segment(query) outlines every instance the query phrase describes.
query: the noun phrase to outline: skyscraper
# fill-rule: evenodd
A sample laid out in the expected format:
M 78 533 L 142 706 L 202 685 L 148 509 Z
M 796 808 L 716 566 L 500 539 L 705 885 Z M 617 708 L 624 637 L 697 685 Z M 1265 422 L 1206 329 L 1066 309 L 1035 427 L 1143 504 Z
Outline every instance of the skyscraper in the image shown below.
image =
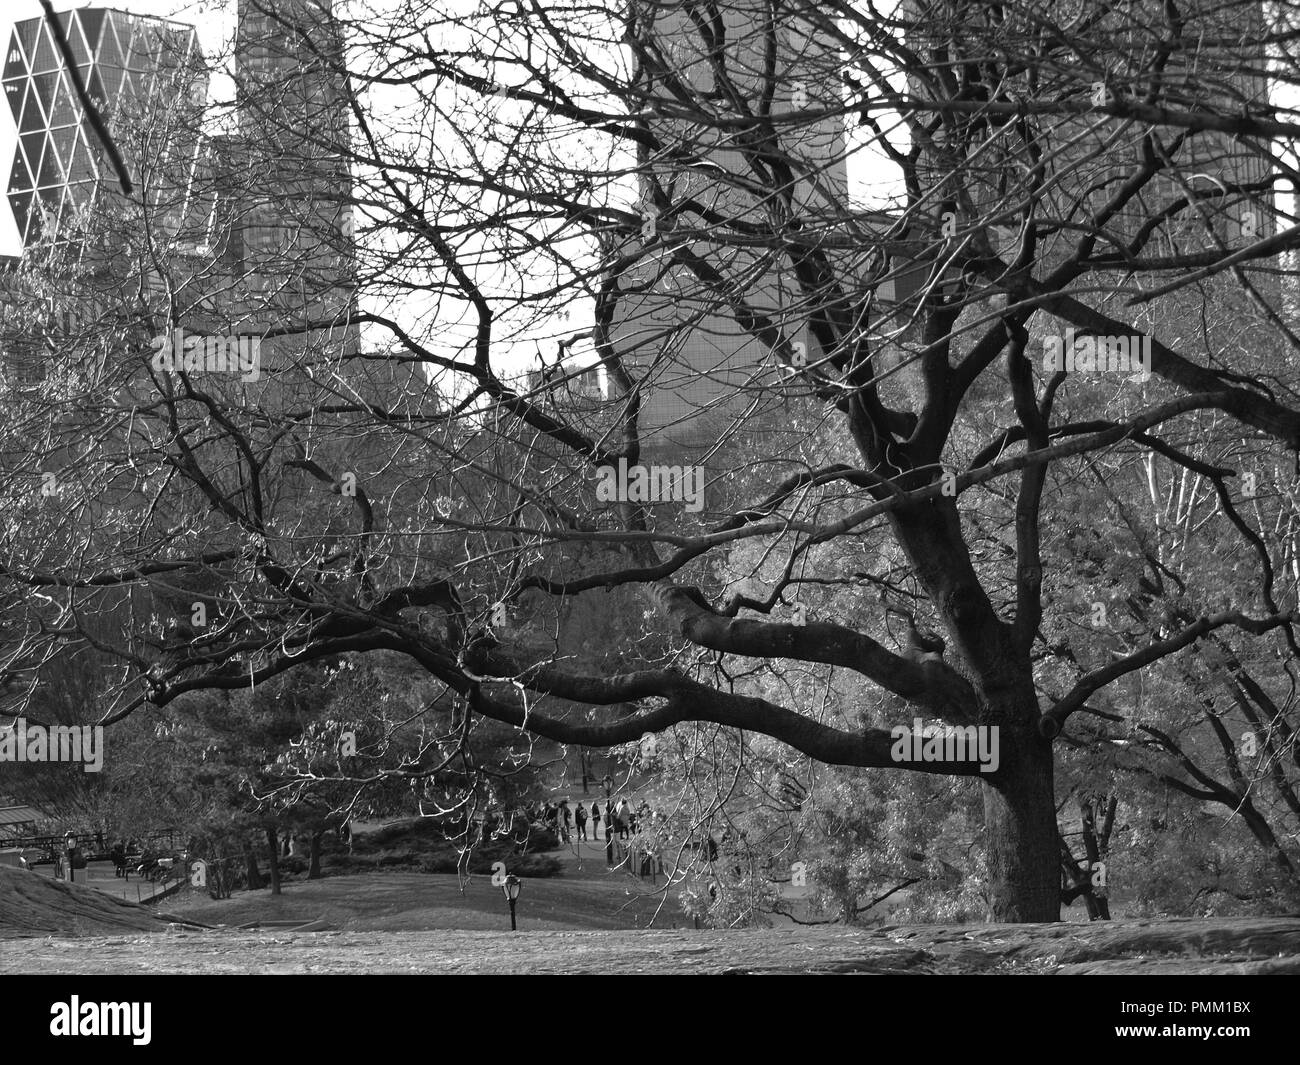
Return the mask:
M 1170 35 L 1170 10 L 1153 3 L 1073 6 L 1056 2 L 1016 9 L 946 0 L 905 0 L 900 9 L 907 59 L 898 62 L 910 98 L 930 102 L 909 113 L 917 181 L 907 200 L 915 266 L 926 275 L 928 295 L 953 301 L 945 335 L 903 337 L 883 349 L 882 362 L 912 403 L 923 401 L 926 385 L 918 351 L 951 337 L 958 352 L 981 335 L 994 298 L 1021 280 L 1015 273 L 995 281 L 957 258 L 983 236 L 1005 263 L 1015 260 L 1023 224 L 1033 224 L 1032 276 L 1040 282 L 1063 277 L 1081 302 L 1176 350 L 1203 351 L 1212 359 L 1272 342 L 1248 330 L 1263 321 L 1230 274 L 1139 304 L 1130 298 L 1191 271 L 1190 256 L 1225 255 L 1272 232 L 1276 225 L 1271 183 L 1278 170 L 1270 158 L 1276 146 L 1250 137 L 1114 115 L 1128 104 L 1214 118 L 1269 114 L 1263 4 L 1256 0 L 1223 6 L 1200 0 L 1178 7 L 1176 34 Z M 1109 402 L 1112 415 L 1147 395 L 1136 386 L 1107 395 L 1107 379 L 1082 376 L 1069 380 L 1083 407 Z M 1028 320 L 1033 348 L 1058 340 L 1070 322 L 1041 309 Z M 1264 260 L 1245 264 L 1252 284 L 1276 306 L 1280 290 L 1271 262 Z M 1009 121 L 1005 108 L 1020 101 L 1041 109 L 1023 121 Z M 993 101 L 1002 112 L 948 111 L 951 100 L 969 107 Z
M 12 33 L 3 70 L 3 85 L 19 134 L 8 186 L 9 201 L 24 245 L 55 228 L 69 212 L 87 208 L 105 186 L 106 159 L 75 94 L 66 66 L 44 17 L 18 22 Z M 109 9 L 88 7 L 57 16 L 89 96 L 107 119 L 144 103 L 201 101 L 208 83 L 194 28 L 176 22 Z M 126 151 L 130 165 L 130 145 L 118 145 Z M 192 154 L 197 151 L 197 140 L 189 145 Z
M 239 0 L 234 60 L 238 128 L 228 143 L 237 143 L 238 171 L 227 167 L 224 194 L 235 218 L 230 227 L 229 246 L 243 280 L 241 301 L 265 328 L 264 358 L 272 369 L 291 365 L 337 383 L 342 401 L 358 398 L 389 405 L 413 386 L 414 373 L 391 362 L 356 359 L 362 341 L 355 320 L 355 249 L 353 230 L 350 116 L 343 46 L 329 0 Z
M 271 260 L 290 253 L 297 268 L 306 252 L 317 267 L 346 272 L 347 241 L 329 240 L 331 235 L 351 233 L 351 177 L 346 160 L 349 140 L 349 124 L 345 93 L 342 47 L 331 14 L 331 0 L 239 0 L 235 60 L 240 134 L 256 149 L 266 188 L 276 192 L 276 204 L 266 199 L 254 205 L 246 238 L 246 251 L 266 268 Z
M 1245 136 L 1159 123 L 1151 125 L 1106 113 L 1114 103 L 1140 103 L 1176 111 L 1246 117 L 1270 114 L 1263 4 L 1258 0 L 1222 5 L 1200 0 L 1179 7 L 1176 35 L 1169 37 L 1168 12 L 1156 3 L 1084 6 L 1087 17 L 1062 2 L 1044 4 L 1041 24 L 1027 13 L 975 8 L 950 0 L 904 0 L 903 9 L 911 53 L 929 58 L 925 68 L 906 70 L 910 95 L 940 104 L 963 94 L 967 102 L 998 92 L 1001 103 L 1027 99 L 1085 105 L 1037 115 L 1031 125 L 1035 161 L 1011 129 L 978 114 L 964 121 L 938 120 L 939 106 L 923 116 L 933 127 L 919 140 L 921 185 L 928 196 L 917 212 L 930 220 L 928 241 L 933 257 L 941 213 L 952 209 L 959 237 L 981 217 L 995 218 L 1014 232 L 1029 207 L 1038 226 L 1037 263 L 1044 273 L 1072 257 L 1083 232 L 1099 238 L 1094 254 L 1122 273 L 1127 269 L 1119 247 L 1144 235 L 1143 257 L 1200 253 L 1218 241 L 1230 248 L 1250 232 L 1263 233 L 1273 225 L 1270 146 Z M 1032 64 L 1017 65 L 1007 57 L 1032 43 L 1053 18 L 1071 27 Z M 1043 168 L 1042 187 L 1034 189 L 1035 163 Z M 1136 193 L 1125 195 L 1125 183 L 1140 179 Z M 1178 202 L 1190 197 L 1199 201 L 1189 208 Z
M 848 219 L 846 143 L 839 115 L 775 124 L 768 145 L 758 145 L 759 130 L 730 136 L 725 120 L 731 109 L 719 100 L 737 95 L 736 107 L 754 114 L 816 113 L 838 92 L 825 75 L 835 65 L 835 49 L 807 35 L 808 22 L 784 11 L 769 22 L 769 8 L 757 3 L 726 6 L 709 32 L 702 31 L 683 7 L 647 3 L 636 7 L 637 67 L 634 80 L 682 105 L 652 122 L 666 147 L 657 153 L 643 147 L 639 164 L 643 240 L 626 248 L 639 259 L 626 273 L 610 337 L 615 349 L 640 381 L 638 426 L 643 449 L 698 452 L 782 401 L 770 391 L 779 367 L 773 344 L 739 322 L 727 286 L 743 297 L 746 306 L 766 316 L 785 340 L 805 353 L 811 349 L 802 297 L 789 265 L 796 249 L 783 243 L 796 230 L 814 245 Z M 684 266 L 673 252 L 684 242 L 720 275 L 713 284 Z M 786 167 L 764 165 L 780 157 Z M 697 206 L 678 212 L 683 202 Z

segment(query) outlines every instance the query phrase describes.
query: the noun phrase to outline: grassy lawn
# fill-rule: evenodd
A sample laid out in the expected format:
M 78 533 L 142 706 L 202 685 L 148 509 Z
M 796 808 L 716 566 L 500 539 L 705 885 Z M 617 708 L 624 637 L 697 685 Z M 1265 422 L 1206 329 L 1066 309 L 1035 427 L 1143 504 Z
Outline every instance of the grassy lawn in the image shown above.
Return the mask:
M 501 888 L 491 886 L 489 875 L 475 875 L 465 882 L 463 895 L 456 875 L 392 872 L 329 877 L 317 881 L 295 880 L 285 885 L 281 897 L 273 898 L 268 890 L 236 892 L 230 900 L 215 901 L 195 891 L 162 904 L 163 911 L 213 925 L 240 925 L 255 921 L 325 920 L 331 928 L 357 931 L 500 930 L 509 928 L 509 909 Z M 666 903 L 649 882 L 599 871 L 588 877 L 568 876 L 544 879 L 525 879 L 517 906 L 520 931 L 600 930 L 646 928 L 657 909 L 656 928 L 689 927 L 671 897 Z

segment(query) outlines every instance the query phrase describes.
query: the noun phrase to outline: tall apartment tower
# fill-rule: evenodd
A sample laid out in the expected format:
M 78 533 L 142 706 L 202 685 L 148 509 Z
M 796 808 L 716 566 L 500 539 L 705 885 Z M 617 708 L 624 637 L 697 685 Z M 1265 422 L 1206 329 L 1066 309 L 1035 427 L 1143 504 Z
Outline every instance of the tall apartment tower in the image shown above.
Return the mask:
M 1045 13 L 1077 28 L 1082 49 L 1101 39 L 1109 46 L 1093 55 L 1077 55 L 1064 42 L 1040 64 L 1034 90 L 1044 97 L 1093 102 L 1097 110 L 1038 116 L 1033 120 L 1047 177 L 1045 188 L 1032 196 L 1043 231 L 1039 241 L 1039 262 L 1048 270 L 1072 253 L 1081 233 L 1141 166 L 1146 125 L 1106 115 L 1100 106 L 1120 99 L 1141 101 L 1158 86 L 1161 105 L 1193 112 L 1209 104 L 1221 113 L 1243 116 L 1268 114 L 1269 91 L 1264 41 L 1265 7 L 1259 0 L 1223 5 L 1195 0 L 1179 7 L 1179 46 L 1166 54 L 1169 14 L 1157 3 L 1085 6 L 1086 21 L 1076 6 L 1047 2 Z M 1163 125 L 1155 130 L 1168 152 L 1153 180 L 1100 227 L 1098 254 L 1113 253 L 1190 192 L 1204 199 L 1161 224 L 1142 254 L 1147 258 L 1207 251 L 1216 239 L 1230 248 L 1275 224 L 1268 146 L 1231 134 Z M 926 60 L 929 71 L 908 71 L 910 93 L 923 98 L 936 96 L 926 81 L 978 77 L 962 90 L 970 98 L 1007 89 L 998 70 L 984 68 L 984 55 L 1011 55 L 1041 28 L 1039 23 L 996 7 L 975 9 L 956 0 L 903 0 L 909 48 Z M 1024 156 L 1011 160 L 997 156 L 998 138 L 980 134 L 990 145 L 966 159 L 970 146 L 950 142 L 938 131 L 922 149 L 920 168 L 933 249 L 940 216 L 958 189 L 981 215 L 1016 214 L 1029 197 L 1030 166 Z M 1012 94 L 1029 92 L 1023 71 L 1009 79 Z M 1019 218 L 1005 217 L 1002 224 L 1014 230 Z M 939 99 L 957 90 L 952 84 L 938 92 Z M 1002 140 L 1020 148 L 1015 137 Z
M 239 0 L 235 60 L 239 133 L 258 162 L 260 195 L 253 190 L 242 246 L 252 272 L 262 276 L 264 290 L 278 304 L 292 303 L 304 314 L 346 310 L 350 289 L 351 174 L 348 166 L 349 116 L 345 95 L 342 45 L 332 18 L 330 0 Z M 292 284 L 278 290 L 270 278 L 286 272 L 328 282 L 305 301 Z M 337 287 L 327 283 L 336 276 Z
M 681 226 L 692 228 L 692 245 L 738 289 L 749 306 L 769 317 L 799 357 L 812 361 L 821 354 L 807 326 L 811 302 L 793 274 L 800 243 L 828 257 L 837 269 L 856 279 L 868 259 L 863 250 L 883 243 L 895 220 L 886 213 L 859 212 L 851 206 L 839 44 L 815 29 L 816 20 L 754 0 L 723 6 L 706 35 L 683 5 L 645 3 L 635 24 L 648 59 L 638 66 L 638 85 L 667 100 L 693 97 L 678 119 L 653 119 L 671 149 L 657 156 L 643 148 L 639 162 L 643 218 L 654 181 L 674 204 L 690 198 L 724 219 L 710 225 L 698 211 L 681 215 Z M 758 427 L 774 431 L 789 400 L 779 383 L 791 373 L 772 345 L 736 319 L 725 295 L 671 260 L 673 220 L 657 222 L 656 240 L 642 242 L 643 259 L 627 274 L 611 336 L 618 353 L 641 379 L 639 429 L 645 451 L 701 455 L 732 431 Z M 754 116 L 769 112 L 775 134 L 770 155 L 783 161 L 767 170 L 736 146 L 727 124 L 691 120 L 688 108 L 727 112 L 721 97 L 734 91 Z M 898 291 L 915 287 L 915 275 L 880 283 L 876 314 L 890 314 Z M 725 83 L 716 73 L 719 51 L 729 76 Z
M 330 0 L 238 0 L 235 71 L 240 173 L 230 175 L 241 214 L 236 255 L 247 285 L 247 297 L 270 333 L 262 348 L 273 366 L 291 364 L 336 381 L 339 400 L 359 399 L 392 406 L 416 387 L 416 374 L 388 362 L 353 360 L 362 340 L 355 318 L 355 264 L 350 114 L 344 48 Z
M 1172 347 L 1213 359 L 1243 348 L 1268 350 L 1267 326 L 1228 274 L 1134 307 L 1128 301 L 1138 287 L 1153 288 L 1183 271 L 1129 273 L 1127 246 L 1141 236 L 1147 239 L 1137 256 L 1148 261 L 1228 251 L 1274 231 L 1271 145 L 1224 133 L 1141 123 L 1108 115 L 1102 107 L 1118 99 L 1142 101 L 1158 86 L 1161 105 L 1192 113 L 1210 106 L 1223 115 L 1264 115 L 1269 105 L 1263 3 L 1253 0 L 1221 7 L 1204 0 L 1178 6 L 1179 46 L 1166 54 L 1169 12 L 1153 1 L 1124 5 L 1044 3 L 1041 12 L 948 0 L 902 0 L 906 44 L 924 66 L 904 71 L 910 96 L 941 102 L 963 92 L 967 101 L 1002 92 L 1004 101 L 1032 97 L 1093 105 L 1088 110 L 1030 115 L 1044 173 L 1042 188 L 1033 189 L 1034 171 L 1014 127 L 973 117 L 966 128 L 935 124 L 918 143 L 919 194 L 911 204 L 916 266 L 936 283 L 930 291 L 951 293 L 958 269 L 944 264 L 954 244 L 981 229 L 995 252 L 1014 258 L 1023 211 L 1031 204 L 1037 231 L 1034 273 L 1044 279 L 1073 256 L 1085 234 L 1095 237 L 1092 275 L 1078 284 L 1084 302 L 1145 334 L 1156 335 Z M 925 344 L 916 336 L 886 350 L 882 361 L 897 372 L 888 386 L 919 397 L 924 387 L 920 366 L 910 357 Z M 1015 69 L 1014 58 L 1054 18 L 1070 30 L 1033 70 Z M 1107 392 L 1109 385 L 1085 376 L 1070 380 L 1079 402 L 1142 402 L 1138 386 Z M 1159 170 L 1127 203 L 1112 212 L 1108 206 L 1143 167 L 1144 138 L 1154 128 Z M 1033 344 L 1061 336 L 1067 324 L 1040 310 L 1032 319 Z M 1277 296 L 1281 285 L 1268 260 L 1246 266 L 1261 294 Z M 965 313 L 973 319 L 989 309 L 978 299 Z M 936 120 L 936 110 L 913 114 L 921 124 Z M 1206 315 L 1207 297 L 1215 300 L 1215 313 Z M 1199 202 L 1181 205 L 1191 193 Z
M 735 239 L 748 226 L 763 230 L 784 209 L 745 180 L 748 169 L 743 153 L 726 143 L 719 126 L 684 118 L 654 120 L 666 143 L 682 151 L 659 159 L 643 148 L 639 161 L 643 239 L 629 248 L 643 255 L 621 283 L 623 293 L 611 332 L 614 346 L 636 377 L 641 379 L 639 425 L 642 448 L 647 451 L 698 454 L 773 403 L 770 387 L 778 370 L 773 353 L 732 317 L 719 294 L 670 259 L 671 231 L 675 225 L 704 228 L 698 214 L 653 220 L 653 183 L 675 203 L 688 198 L 707 205 L 726 220 L 698 237 L 697 250 L 743 289 L 746 301 L 781 319 L 791 341 L 807 345 L 808 338 L 784 311 L 792 301 L 781 248 Z M 767 79 L 764 68 L 766 4 L 745 2 L 720 9 L 727 81 L 757 112 L 766 84 L 778 86 L 772 112 L 790 110 L 792 87 L 798 84 L 801 106 L 814 107 L 822 94 L 815 43 L 800 38 L 792 26 L 779 26 L 775 77 Z M 702 112 L 713 111 L 724 86 L 710 58 L 708 45 L 682 5 L 634 4 L 637 36 L 645 56 L 634 76 L 649 91 L 662 96 L 689 95 Z M 798 177 L 789 191 L 794 213 L 804 215 L 811 231 L 826 226 L 844 209 L 847 190 L 843 134 L 836 119 L 781 133 Z

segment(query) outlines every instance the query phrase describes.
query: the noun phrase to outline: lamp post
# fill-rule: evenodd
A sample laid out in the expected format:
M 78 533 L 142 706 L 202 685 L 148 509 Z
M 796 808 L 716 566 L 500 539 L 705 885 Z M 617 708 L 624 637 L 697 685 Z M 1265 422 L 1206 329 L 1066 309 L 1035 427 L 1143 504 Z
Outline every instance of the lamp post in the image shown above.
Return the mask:
M 518 876 L 512 874 L 507 876 L 502 886 L 503 891 L 509 903 L 512 931 L 517 931 L 516 914 L 516 903 L 519 896 L 522 884 Z

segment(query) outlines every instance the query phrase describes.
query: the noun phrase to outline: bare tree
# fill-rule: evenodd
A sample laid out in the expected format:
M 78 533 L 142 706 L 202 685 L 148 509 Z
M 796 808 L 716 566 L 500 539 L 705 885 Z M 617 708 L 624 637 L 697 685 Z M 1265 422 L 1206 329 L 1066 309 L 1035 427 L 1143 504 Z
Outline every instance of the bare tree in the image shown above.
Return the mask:
M 1298 237 L 1272 191 L 1293 176 L 1294 116 L 1271 97 L 1297 77 L 1290 13 L 1252 4 L 1169 3 L 1153 9 L 908 2 L 888 11 L 851 3 L 635 3 L 621 9 L 506 0 L 467 12 L 419 2 L 372 18 L 361 5 L 263 4 L 276 45 L 307 61 L 274 98 L 254 81 L 291 68 L 250 66 L 240 88 L 249 120 L 221 148 L 240 176 L 222 206 L 219 265 L 171 251 L 139 192 L 129 238 L 112 244 L 137 281 L 133 303 L 117 295 L 82 347 L 114 354 L 75 382 L 55 374 L 8 408 L 3 429 L 14 494 L 2 571 L 13 595 L 34 592 L 5 660 L 29 692 L 58 644 L 85 638 L 78 617 L 111 601 L 208 603 L 214 623 L 182 633 L 128 623 L 103 722 L 197 689 L 246 687 L 320 657 L 388 650 L 407 655 L 462 700 L 467 712 L 557 742 L 604 749 L 695 722 L 765 734 L 822 763 L 973 778 L 982 788 L 990 918 L 1055 921 L 1062 891 L 1054 748 L 1115 684 L 1224 635 L 1297 649 L 1292 500 L 1277 492 L 1245 514 L 1233 470 L 1212 455 L 1242 433 L 1271 465 L 1300 447 L 1286 263 Z M 1086 501 L 1075 481 L 1090 460 L 1139 453 L 1214 485 L 1216 509 L 1186 535 L 1189 556 L 1234 544 L 1258 571 L 1225 602 L 1204 581 L 1146 596 L 1180 603 L 1119 647 L 1075 640 L 1080 598 L 1055 599 L 1046 544 Z M 281 339 L 263 386 L 141 371 L 143 342 L 189 316 L 225 314 Z M 996 766 L 965 756 L 912 761 L 891 730 L 917 717 L 996 734 Z M 852 672 L 876 701 L 822 715 L 785 674 Z M 705 502 L 639 497 L 629 470 L 700 465 Z M 68 492 L 41 511 L 40 474 L 57 466 Z M 520 352 L 543 351 L 547 373 L 523 377 Z M 1131 574 L 1157 579 L 1168 563 L 1156 553 Z M 591 365 L 608 385 L 599 395 L 581 387 Z M 1294 749 L 1293 730 L 1269 734 L 1279 753 Z

